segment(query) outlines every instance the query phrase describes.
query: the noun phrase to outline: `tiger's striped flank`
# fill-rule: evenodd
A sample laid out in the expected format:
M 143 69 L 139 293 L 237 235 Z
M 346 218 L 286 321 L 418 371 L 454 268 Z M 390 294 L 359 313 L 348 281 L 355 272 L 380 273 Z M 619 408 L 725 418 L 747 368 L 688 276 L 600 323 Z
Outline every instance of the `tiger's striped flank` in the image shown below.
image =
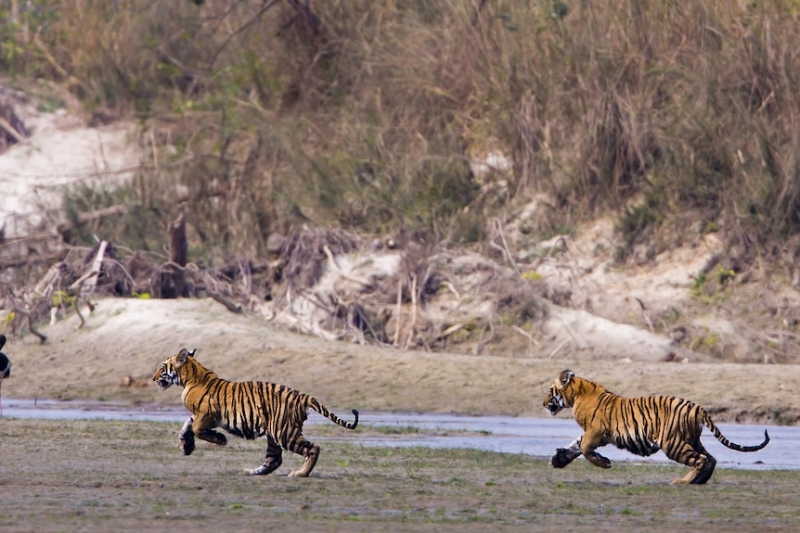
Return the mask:
M 762 449 L 771 441 L 767 432 L 761 445 L 743 446 L 729 441 L 716 426 L 707 411 L 696 403 L 678 397 L 660 396 L 625 398 L 612 393 L 597 383 L 578 377 L 571 370 L 564 370 L 554 382 L 544 400 L 544 406 L 553 416 L 565 408 L 572 408 L 574 418 L 585 433 L 567 448 L 559 448 L 551 459 L 552 467 L 562 468 L 581 455 L 597 467 L 610 468 L 612 462 L 595 451 L 600 447 L 611 444 L 641 456 L 649 456 L 661 449 L 670 459 L 693 468 L 686 476 L 673 482 L 684 484 L 704 484 L 710 479 L 715 469 L 716 461 L 699 442 L 704 424 L 724 446 L 739 452 L 754 452 Z
M 233 435 L 250 440 L 265 436 L 268 442 L 265 462 L 255 469 L 244 469 L 245 474 L 256 475 L 266 475 L 276 470 L 282 462 L 282 450 L 285 449 L 306 457 L 302 468 L 289 474 L 294 477 L 307 477 L 314 468 L 320 453 L 319 446 L 306 440 L 302 432 L 308 409 L 313 409 L 336 424 L 348 429 L 356 429 L 358 422 L 358 410 L 351 410 L 355 418 L 353 423 L 342 420 L 313 397 L 283 385 L 258 381 L 232 382 L 225 380 L 195 360 L 195 350 L 189 351 L 183 348 L 180 352 L 165 360 L 155 372 L 153 379 L 162 390 L 176 384 L 183 387 L 182 400 L 192 415 L 184 424 L 180 434 L 181 447 L 185 455 L 189 455 L 195 450 L 195 437 L 220 445 L 228 443 L 226 437 L 213 429 L 219 427 Z

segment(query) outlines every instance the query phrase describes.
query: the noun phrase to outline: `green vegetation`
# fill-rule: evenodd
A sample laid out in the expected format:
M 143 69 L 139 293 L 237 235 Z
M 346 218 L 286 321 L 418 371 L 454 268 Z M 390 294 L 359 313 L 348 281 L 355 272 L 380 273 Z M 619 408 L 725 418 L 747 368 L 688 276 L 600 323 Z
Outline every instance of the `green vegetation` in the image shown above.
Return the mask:
M 542 279 L 542 275 L 539 273 L 535 271 L 525 271 L 527 272 L 523 272 L 521 277 L 525 280 L 530 281 L 538 281 Z
M 705 221 L 700 230 L 721 232 L 751 255 L 796 231 L 800 222 L 800 92 L 800 8 L 796 1 L 732 2 L 728 0 L 688 0 L 681 2 L 474 1 L 470 0 L 415 1 L 331 0 L 310 3 L 257 0 L 185 1 L 29 0 L 0 9 L 0 69 L 18 80 L 41 79 L 63 83 L 90 110 L 137 116 L 153 149 L 153 163 L 120 198 L 76 193 L 67 202 L 73 213 L 124 201 L 137 207 L 126 217 L 102 229 L 122 245 L 160 250 L 164 223 L 174 216 L 176 197 L 186 205 L 202 258 L 237 252 L 264 252 L 268 235 L 306 222 L 376 233 L 405 223 L 427 227 L 443 244 L 481 241 L 488 212 L 497 217 L 538 190 L 551 193 L 554 209 L 535 231 L 545 235 L 608 208 L 621 212 L 619 227 L 629 247 L 662 223 L 685 229 L 687 219 Z M 467 162 L 498 147 L 513 161 L 513 170 L 475 179 Z

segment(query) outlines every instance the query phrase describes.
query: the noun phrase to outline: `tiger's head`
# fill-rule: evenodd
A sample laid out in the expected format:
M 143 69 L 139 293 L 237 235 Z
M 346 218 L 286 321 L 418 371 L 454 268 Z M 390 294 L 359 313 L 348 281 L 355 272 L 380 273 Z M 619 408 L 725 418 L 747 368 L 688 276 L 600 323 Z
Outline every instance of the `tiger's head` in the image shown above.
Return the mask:
M 568 393 L 568 389 L 575 377 L 572 371 L 567 369 L 561 372 L 550 388 L 547 395 L 544 400 L 543 404 L 544 408 L 554 416 L 564 409 L 572 407 L 572 402 Z
M 186 363 L 189 357 L 193 357 L 196 352 L 196 348 L 190 351 L 183 347 L 178 353 L 170 357 L 160 364 L 155 373 L 153 379 L 162 390 L 166 389 L 173 385 L 184 385 L 178 369 Z

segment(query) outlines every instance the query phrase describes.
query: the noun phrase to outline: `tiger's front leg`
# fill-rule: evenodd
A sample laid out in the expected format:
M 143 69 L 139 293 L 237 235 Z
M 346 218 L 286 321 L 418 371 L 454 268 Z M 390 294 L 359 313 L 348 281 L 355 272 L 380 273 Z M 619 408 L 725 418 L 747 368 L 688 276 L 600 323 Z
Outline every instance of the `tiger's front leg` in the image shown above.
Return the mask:
M 195 437 L 199 438 L 218 445 L 227 445 L 227 439 L 224 435 L 212 429 L 214 423 L 214 419 L 204 418 L 198 421 L 192 416 L 185 422 L 180 435 L 181 447 L 183 451 L 184 455 L 189 455 L 195 450 Z
M 565 467 L 577 458 L 583 453 L 580 447 L 581 439 L 579 438 L 570 444 L 568 448 L 559 448 L 556 450 L 556 454 L 551 457 L 550 462 L 551 466 L 555 468 L 563 468 Z

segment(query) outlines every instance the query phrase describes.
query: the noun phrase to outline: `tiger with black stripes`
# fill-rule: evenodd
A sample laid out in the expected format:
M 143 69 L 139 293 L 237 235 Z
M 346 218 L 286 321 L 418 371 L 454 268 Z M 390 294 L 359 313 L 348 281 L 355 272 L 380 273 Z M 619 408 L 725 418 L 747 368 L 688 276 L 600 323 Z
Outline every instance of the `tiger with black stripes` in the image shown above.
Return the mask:
M 612 393 L 601 385 L 579 377 L 568 369 L 561 372 L 544 399 L 544 407 L 554 416 L 564 408 L 572 408 L 574 418 L 584 431 L 583 435 L 567 448 L 559 448 L 551 460 L 551 466 L 561 469 L 581 455 L 594 465 L 603 468 L 611 468 L 610 460 L 596 452 L 597 448 L 611 444 L 641 456 L 649 456 L 661 450 L 672 460 L 693 468 L 686 476 L 672 481 L 677 484 L 704 484 L 711 478 L 717 462 L 704 448 L 700 441 L 704 424 L 723 445 L 735 451 L 754 452 L 762 449 L 771 441 L 766 430 L 763 443 L 753 446 L 743 446 L 733 443 L 723 436 L 705 409 L 693 402 L 676 397 L 660 396 L 625 398 Z
M 183 425 L 180 434 L 180 442 L 184 455 L 189 455 L 195 450 L 195 437 L 220 445 L 228 444 L 226 437 L 212 428 L 219 427 L 233 435 L 250 440 L 265 436 L 268 442 L 265 462 L 255 469 L 244 469 L 244 473 L 250 475 L 266 475 L 275 471 L 282 463 L 282 450 L 286 449 L 306 458 L 301 468 L 290 473 L 289 477 L 307 477 L 314 468 L 320 453 L 320 447 L 306 440 L 302 431 L 309 407 L 337 424 L 351 430 L 357 427 L 359 416 L 357 409 L 352 410 L 355 420 L 351 423 L 342 420 L 313 397 L 283 385 L 256 381 L 240 382 L 226 381 L 194 359 L 196 350 L 189 351 L 184 348 L 160 364 L 152 378 L 163 391 L 173 385 L 183 386 L 182 401 L 192 414 Z

